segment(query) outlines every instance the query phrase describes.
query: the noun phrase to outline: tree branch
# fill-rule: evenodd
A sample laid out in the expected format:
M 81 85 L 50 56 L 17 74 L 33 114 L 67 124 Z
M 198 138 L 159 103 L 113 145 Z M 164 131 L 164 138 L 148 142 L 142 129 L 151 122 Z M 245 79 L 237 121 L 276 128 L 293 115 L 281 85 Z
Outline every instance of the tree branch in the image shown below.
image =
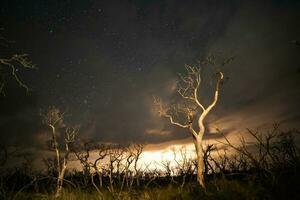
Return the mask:
M 29 88 L 20 78 L 17 72 L 20 70 L 16 67 L 19 66 L 20 68 L 29 69 L 35 69 L 35 67 L 32 63 L 32 62 L 28 60 L 27 54 L 23 54 L 21 55 L 15 54 L 17 55 L 14 55 L 10 58 L 0 58 L 0 70 L 2 70 L 6 68 L 10 69 L 12 71 L 10 73 L 11 75 L 20 87 L 24 88 L 28 93 L 30 89 Z M 4 80 L 9 76 L 5 75 L 5 71 L 0 71 L 1 81 L 0 92 L 3 93 L 3 91 L 5 84 L 6 81 Z
M 220 76 L 216 84 L 216 88 L 213 102 L 208 106 L 206 110 L 209 112 L 216 104 L 218 100 L 219 94 L 219 90 L 220 84 L 224 77 L 223 73 L 222 72 L 218 72 L 219 76 Z

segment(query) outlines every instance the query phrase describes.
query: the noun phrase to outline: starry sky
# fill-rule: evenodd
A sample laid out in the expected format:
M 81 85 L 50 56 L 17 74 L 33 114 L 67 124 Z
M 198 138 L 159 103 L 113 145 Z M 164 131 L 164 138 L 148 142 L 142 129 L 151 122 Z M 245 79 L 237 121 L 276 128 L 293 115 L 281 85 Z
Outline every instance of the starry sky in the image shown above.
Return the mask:
M 121 142 L 145 142 L 153 145 L 174 140 L 179 143 L 189 137 L 186 131 L 172 126 L 154 114 L 152 110 L 152 96 L 157 95 L 169 99 L 174 95 L 177 73 L 184 72 L 184 64 L 192 64 L 211 53 L 223 56 L 234 56 L 234 61 L 223 70 L 228 79 L 222 87 L 220 103 L 207 119 L 207 123 L 212 133 L 216 127 L 232 135 L 248 128 L 258 127 L 275 122 L 284 122 L 288 127 L 299 128 L 300 76 L 300 47 L 296 44 L 300 39 L 300 2 L 277 0 L 256 1 L 178 0 L 125 0 L 119 1 L 105 0 L 101 1 L 91 0 L 40 1 L 34 0 L 6 0 L 0 2 L 0 20 L 1 34 L 14 42 L 7 48 L 1 47 L 0 52 L 3 55 L 14 53 L 27 53 L 38 69 L 31 71 L 22 71 L 22 78 L 32 90 L 29 94 L 12 83 L 8 89 L 6 97 L 0 97 L 0 138 L 3 143 L 23 145 L 43 145 L 40 140 L 41 126 L 40 111 L 54 105 L 67 112 L 66 119 L 69 124 L 81 124 L 81 137 L 98 141 Z M 212 96 L 206 89 L 203 93 L 203 99 L 207 103 Z

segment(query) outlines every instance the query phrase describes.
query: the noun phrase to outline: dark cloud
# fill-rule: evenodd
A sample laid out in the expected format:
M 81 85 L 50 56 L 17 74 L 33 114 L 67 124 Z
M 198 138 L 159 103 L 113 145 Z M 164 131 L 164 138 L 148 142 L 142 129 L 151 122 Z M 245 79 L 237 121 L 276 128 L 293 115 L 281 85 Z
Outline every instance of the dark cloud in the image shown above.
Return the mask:
M 300 66 L 299 54 L 300 49 L 291 42 L 299 37 L 299 27 L 297 7 L 299 3 L 284 4 L 277 3 L 271 2 L 260 3 L 246 2 L 242 4 L 239 10 L 228 24 L 226 33 L 212 44 L 210 51 L 217 50 L 226 50 L 235 56 L 235 60 L 226 71 L 230 78 L 223 88 L 224 93 L 219 106 L 220 113 L 215 121 L 222 121 L 222 114 L 224 117 L 224 121 L 234 129 L 235 125 L 241 128 L 249 127 L 249 128 L 275 122 L 285 122 L 287 126 L 293 126 L 299 128 L 299 106 L 300 94 L 298 66 Z M 262 13 L 261 8 L 264 8 Z

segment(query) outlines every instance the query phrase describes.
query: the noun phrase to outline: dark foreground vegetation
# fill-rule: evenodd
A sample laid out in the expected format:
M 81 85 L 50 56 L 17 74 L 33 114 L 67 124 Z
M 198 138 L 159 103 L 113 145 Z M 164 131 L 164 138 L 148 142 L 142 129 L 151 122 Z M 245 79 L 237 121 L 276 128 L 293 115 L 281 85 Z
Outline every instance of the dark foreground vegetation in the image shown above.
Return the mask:
M 185 151 L 180 151 L 181 158 L 175 161 L 177 166 L 172 166 L 169 161 L 162 161 L 160 169 L 151 169 L 147 167 L 138 167 L 137 163 L 144 147 L 136 144 L 128 147 L 116 148 L 111 146 L 108 148 L 103 145 L 89 145 L 85 143 L 72 153 L 73 159 L 78 159 L 83 167 L 83 171 L 67 171 L 64 178 L 62 193 L 57 199 L 84 199 L 88 200 L 97 199 L 193 199 L 300 199 L 298 194 L 300 177 L 299 170 L 300 165 L 299 158 L 299 150 L 294 139 L 300 134 L 297 130 L 281 131 L 276 124 L 273 129 L 268 132 L 260 133 L 250 130 L 248 132 L 254 142 L 248 143 L 242 138 L 239 145 L 234 145 L 224 136 L 225 142 L 220 141 L 217 149 L 215 145 L 208 145 L 204 152 L 205 173 L 206 181 L 206 189 L 201 188 L 196 181 L 196 162 L 185 155 Z M 57 185 L 57 177 L 56 167 L 50 159 L 45 159 L 47 173 L 33 171 L 29 162 L 25 162 L 23 166 L 16 169 L 6 170 L 2 169 L 0 184 L 0 199 L 53 199 Z M 98 157 L 94 160 L 89 159 L 92 151 L 97 151 Z M 3 149 L 2 158 L 7 153 Z

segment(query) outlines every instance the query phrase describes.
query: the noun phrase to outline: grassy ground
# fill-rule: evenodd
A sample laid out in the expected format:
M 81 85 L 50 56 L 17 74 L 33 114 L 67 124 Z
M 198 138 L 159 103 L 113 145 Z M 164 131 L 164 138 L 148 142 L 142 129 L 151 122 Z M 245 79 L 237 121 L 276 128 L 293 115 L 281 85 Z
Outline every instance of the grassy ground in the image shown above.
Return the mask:
M 110 200 L 116 199 L 125 200 L 184 200 L 211 199 L 226 200 L 239 199 L 243 200 L 252 199 L 286 199 L 287 195 L 292 199 L 289 189 L 296 191 L 292 188 L 285 188 L 287 190 L 280 194 L 272 193 L 272 188 L 267 188 L 259 183 L 249 182 L 243 182 L 236 180 L 228 180 L 224 178 L 221 178 L 216 181 L 209 182 L 205 191 L 199 187 L 196 183 L 189 183 L 183 187 L 173 185 L 169 185 L 158 187 L 159 186 L 154 187 L 144 188 L 137 190 L 112 193 L 104 190 L 103 195 L 101 195 L 95 191 L 90 191 L 78 189 L 65 188 L 63 194 L 59 199 L 64 200 L 103 200 L 101 199 Z M 42 193 L 44 194 L 36 193 L 30 193 L 20 192 L 22 193 L 8 195 L 5 199 L 23 200 L 48 199 L 54 199 L 53 194 Z

